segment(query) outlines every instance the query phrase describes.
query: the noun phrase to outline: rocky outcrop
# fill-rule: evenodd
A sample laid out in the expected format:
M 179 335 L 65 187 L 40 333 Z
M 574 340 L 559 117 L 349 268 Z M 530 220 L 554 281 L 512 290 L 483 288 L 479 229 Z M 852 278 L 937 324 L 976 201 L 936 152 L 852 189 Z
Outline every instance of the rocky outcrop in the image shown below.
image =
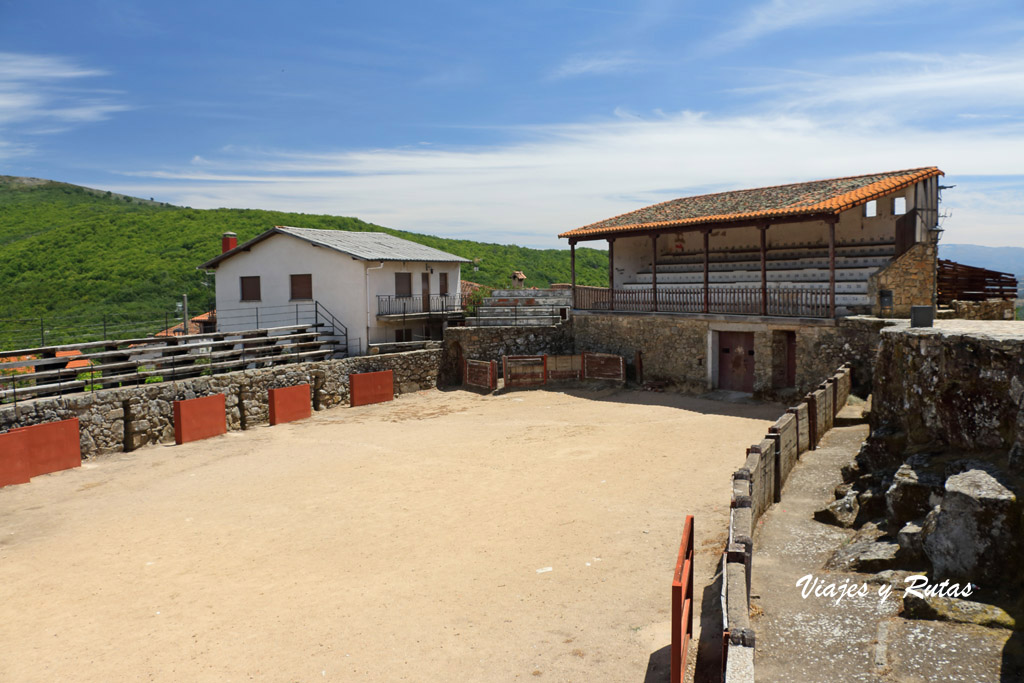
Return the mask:
M 1020 500 L 1001 474 L 992 467 L 981 463 L 970 463 L 966 471 L 950 476 L 945 483 L 945 492 L 941 505 L 931 511 L 925 521 L 922 534 L 924 551 L 937 578 L 972 582 L 993 587 L 1009 582 L 1015 584 L 1021 581 L 1022 546 L 1021 541 L 1023 508 Z
M 933 456 L 923 453 L 911 456 L 895 473 L 892 483 L 886 492 L 886 516 L 895 529 L 910 521 L 923 519 L 934 507 L 940 503 L 944 492 L 945 478 L 944 473 L 932 466 Z

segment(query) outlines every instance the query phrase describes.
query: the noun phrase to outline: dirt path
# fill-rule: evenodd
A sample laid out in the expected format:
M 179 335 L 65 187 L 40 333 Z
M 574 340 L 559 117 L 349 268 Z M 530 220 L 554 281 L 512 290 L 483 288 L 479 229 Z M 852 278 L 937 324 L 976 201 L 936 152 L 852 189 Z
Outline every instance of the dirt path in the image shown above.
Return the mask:
M 725 531 L 730 475 L 782 408 L 772 405 L 748 406 L 637 392 L 567 394 L 541 391 L 483 397 L 463 392 L 428 391 L 377 406 L 323 411 L 303 423 L 254 429 L 184 446 L 157 447 L 86 463 L 82 469 L 37 478 L 29 485 L 0 489 L 0 681 L 319 681 L 323 680 L 426 681 L 582 680 L 643 681 L 651 654 L 668 645 L 669 585 L 685 513 L 697 515 L 697 594 L 711 576 Z

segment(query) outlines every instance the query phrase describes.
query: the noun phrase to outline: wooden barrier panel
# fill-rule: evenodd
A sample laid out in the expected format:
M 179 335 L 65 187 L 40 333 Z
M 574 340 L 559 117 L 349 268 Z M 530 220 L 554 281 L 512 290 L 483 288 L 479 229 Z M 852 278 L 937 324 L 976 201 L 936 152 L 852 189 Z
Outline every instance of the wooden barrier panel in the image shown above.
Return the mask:
M 497 370 L 495 361 L 489 361 L 464 360 L 463 386 L 470 386 L 488 391 L 494 391 L 497 387 Z
M 271 426 L 301 419 L 308 418 L 311 414 L 310 384 L 302 384 L 293 386 L 268 390 L 269 416 Z
M 625 362 L 622 356 L 611 354 L 588 352 L 582 352 L 582 373 L 583 379 L 591 379 L 625 381 Z
M 750 473 L 750 490 L 753 520 L 755 524 L 760 517 L 774 503 L 775 464 L 774 443 L 766 439 L 748 449 L 748 456 L 744 466 Z
M 582 356 L 578 355 L 548 356 L 548 381 L 561 380 L 581 380 Z
M 29 450 L 26 446 L 26 436 L 21 430 L 13 430 L 8 432 L 0 434 L 0 487 L 19 484 L 28 483 L 31 477 L 29 458 Z
M 820 435 L 823 436 L 832 429 L 834 421 L 834 384 L 830 378 L 821 386 L 824 391 L 824 402 L 825 406 L 821 416 L 824 422 L 820 428 Z
M 32 477 L 81 466 L 79 423 L 77 417 L 71 419 L 16 428 L 0 436 L 0 485 L 25 483 Z
M 810 447 L 810 422 L 808 404 L 802 401 L 798 406 L 788 409 L 787 412 L 793 414 L 797 422 L 797 442 L 798 456 L 807 451 Z
M 354 374 L 349 374 L 350 392 L 350 406 L 353 407 L 391 401 L 394 397 L 393 370 Z
M 683 535 L 672 582 L 671 601 L 672 618 L 671 625 L 672 637 L 670 682 L 681 683 L 686 670 L 688 647 L 693 633 L 692 618 L 694 546 L 694 521 L 692 515 L 688 515 L 685 520 Z
M 502 360 L 505 388 L 540 386 L 546 383 L 547 377 L 547 357 L 542 355 L 536 356 L 503 356 Z
M 216 394 L 210 396 L 173 402 L 173 416 L 176 444 L 181 444 L 225 434 L 227 430 L 226 419 L 225 398 L 224 394 Z
M 774 498 L 777 503 L 781 498 L 781 491 L 798 458 L 798 449 L 797 442 L 798 432 L 796 416 L 791 414 L 786 414 L 778 420 L 769 430 L 769 435 L 775 443 L 776 459 L 775 487 Z

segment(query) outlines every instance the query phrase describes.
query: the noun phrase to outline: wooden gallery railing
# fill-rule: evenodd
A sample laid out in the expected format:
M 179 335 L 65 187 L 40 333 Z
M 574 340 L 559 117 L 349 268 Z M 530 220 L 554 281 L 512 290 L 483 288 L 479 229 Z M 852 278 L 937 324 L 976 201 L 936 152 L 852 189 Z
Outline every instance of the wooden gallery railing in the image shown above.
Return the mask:
M 582 310 L 636 312 L 703 313 L 742 315 L 760 315 L 764 312 L 771 316 L 829 318 L 829 292 L 824 289 L 800 288 L 772 288 L 767 290 L 767 311 L 763 310 L 762 290 L 758 287 L 713 287 L 708 289 L 708 299 L 705 307 L 704 289 L 675 289 L 671 288 L 647 289 L 610 290 L 606 288 L 576 286 L 574 308 Z

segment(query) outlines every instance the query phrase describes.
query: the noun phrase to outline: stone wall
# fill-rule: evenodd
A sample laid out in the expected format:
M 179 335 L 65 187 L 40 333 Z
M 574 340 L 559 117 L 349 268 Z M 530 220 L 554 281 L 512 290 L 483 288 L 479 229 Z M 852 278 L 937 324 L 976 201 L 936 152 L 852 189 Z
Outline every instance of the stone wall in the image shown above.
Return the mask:
M 891 317 L 910 317 L 910 306 L 934 306 L 936 301 L 937 269 L 937 246 L 930 243 L 917 243 L 869 280 L 868 294 L 872 305 L 872 313 L 877 316 L 882 315 L 878 299 L 878 295 L 881 290 L 892 290 L 894 307 Z
M 755 545 L 754 538 L 760 517 L 774 504 L 782 500 L 785 484 L 799 457 L 813 446 L 833 424 L 833 418 L 843 406 L 824 400 L 824 395 L 831 396 L 833 383 L 838 389 L 836 397 L 848 396 L 850 369 L 844 366 L 830 376 L 828 388 L 815 391 L 823 397 L 815 403 L 820 407 L 827 407 L 828 415 L 818 417 L 817 424 L 827 427 L 815 436 L 809 428 L 810 396 L 777 420 L 764 439 L 748 448 L 744 466 L 735 472 L 732 477 L 728 541 L 725 553 L 724 597 L 725 625 L 729 631 L 726 681 L 754 683 L 754 653 L 756 638 L 750 620 L 750 576 Z
M 1024 324 L 1013 322 L 977 322 L 941 320 L 932 328 L 901 328 L 882 331 L 877 365 L 872 412 L 873 438 L 887 438 L 891 443 L 885 449 L 896 457 L 905 449 L 950 447 L 969 452 L 994 450 L 1006 454 L 1013 448 L 1024 449 Z
M 953 317 L 957 319 L 976 320 L 1014 320 L 1015 315 L 1014 300 L 993 299 L 985 301 L 951 301 L 951 307 L 953 311 Z
M 573 326 L 570 321 L 551 326 L 506 326 L 450 327 L 445 330 L 443 352 L 438 383 L 442 385 L 453 385 L 461 383 L 461 360 L 501 361 L 503 355 L 571 355 L 575 353 L 573 342 Z
M 150 443 L 169 443 L 174 441 L 173 401 L 224 393 L 228 427 L 231 431 L 269 422 L 268 389 L 309 383 L 314 409 L 321 409 L 349 403 L 348 375 L 383 370 L 394 371 L 396 393 L 406 393 L 436 386 L 442 351 L 436 343 L 433 348 L 419 351 L 285 365 L 132 387 L 116 388 L 62 397 L 43 398 L 0 407 L 0 430 L 76 417 L 80 420 L 82 457 L 120 451 L 130 451 Z
M 872 370 L 880 329 L 897 322 L 863 316 L 843 318 L 836 322 L 828 321 L 775 320 L 745 324 L 732 319 L 709 316 L 703 317 L 650 314 L 575 313 L 573 327 L 577 349 L 613 353 L 624 356 L 631 364 L 637 351 L 641 352 L 645 379 L 668 381 L 684 392 L 701 393 L 709 390 L 709 350 L 716 354 L 718 349 L 709 349 L 709 333 L 714 330 L 745 330 L 754 332 L 755 366 L 754 392 L 758 397 L 784 399 L 797 397 L 816 387 L 832 374 L 836 365 L 849 362 L 853 367 L 853 383 L 857 394 L 866 396 L 870 391 Z M 785 362 L 784 332 L 793 332 L 796 346 L 796 386 L 789 388 L 780 385 Z

